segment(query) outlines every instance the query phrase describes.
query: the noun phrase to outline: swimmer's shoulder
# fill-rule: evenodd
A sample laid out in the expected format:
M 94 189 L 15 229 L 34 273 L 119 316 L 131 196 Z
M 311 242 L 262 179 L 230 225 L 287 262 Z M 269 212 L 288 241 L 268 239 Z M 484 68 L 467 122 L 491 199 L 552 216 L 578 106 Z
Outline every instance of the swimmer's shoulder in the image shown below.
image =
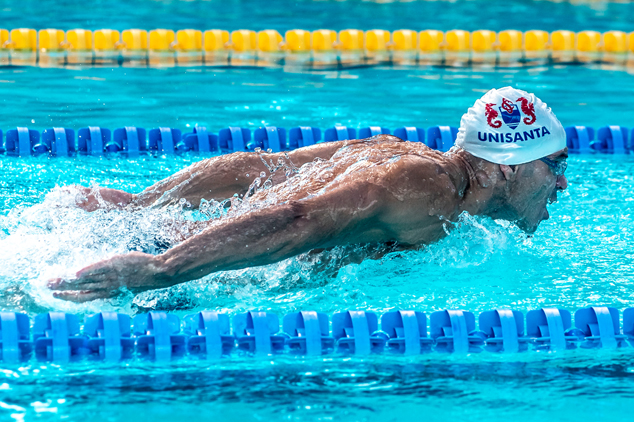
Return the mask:
M 364 144 L 371 144 L 394 143 L 400 143 L 407 142 L 393 135 L 385 134 L 376 135 L 368 138 L 357 139 L 344 141 L 345 145 Z
M 426 190 L 430 185 L 441 185 L 446 186 L 455 176 L 455 166 L 451 165 L 447 157 L 444 153 L 430 148 L 423 144 L 416 142 L 401 141 L 401 145 L 388 148 L 389 152 L 387 155 L 392 155 L 390 168 L 400 182 L 406 180 L 412 183 L 410 186 L 413 190 L 420 189 Z
M 371 143 L 382 146 L 392 146 L 398 150 L 402 151 L 403 153 L 419 155 L 426 157 L 431 157 L 436 160 L 442 156 L 442 153 L 429 147 L 424 142 L 417 142 L 407 141 L 393 135 L 379 135 L 361 140 L 362 142 Z
M 367 138 L 342 141 L 341 147 L 348 147 L 352 146 L 359 147 L 376 147 L 381 149 L 392 150 L 395 152 L 399 151 L 402 153 L 414 152 L 423 153 L 438 153 L 421 142 L 416 142 L 406 141 L 394 135 L 382 134 Z

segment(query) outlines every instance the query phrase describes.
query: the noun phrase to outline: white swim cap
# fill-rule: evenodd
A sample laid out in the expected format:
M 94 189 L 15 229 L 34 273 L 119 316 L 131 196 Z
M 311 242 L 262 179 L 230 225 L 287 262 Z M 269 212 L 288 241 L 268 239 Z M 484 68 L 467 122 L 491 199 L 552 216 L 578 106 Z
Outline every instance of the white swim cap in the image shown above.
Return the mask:
M 566 135 L 563 127 L 549 107 L 533 94 L 510 87 L 505 87 L 498 90 L 492 89 L 481 98 L 463 115 L 455 144 L 475 156 L 497 164 L 516 165 L 526 163 L 554 153 L 566 147 Z

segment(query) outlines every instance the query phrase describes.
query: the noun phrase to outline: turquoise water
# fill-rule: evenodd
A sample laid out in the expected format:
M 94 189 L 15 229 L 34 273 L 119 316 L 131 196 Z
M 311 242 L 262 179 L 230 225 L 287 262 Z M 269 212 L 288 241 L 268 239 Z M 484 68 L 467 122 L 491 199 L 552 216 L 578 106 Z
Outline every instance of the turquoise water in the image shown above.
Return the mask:
M 206 126 L 215 131 L 228 126 L 259 127 L 265 124 L 286 127 L 305 125 L 327 128 L 339 124 L 355 127 L 380 125 L 393 129 L 403 126 L 459 125 L 461 114 L 490 88 L 508 85 L 535 92 L 551 106 L 565 126 L 576 125 L 600 126 L 614 124 L 632 127 L 630 101 L 634 86 L 634 77 L 625 71 L 603 66 L 547 66 L 523 68 L 456 68 L 400 68 L 378 67 L 306 73 L 285 72 L 281 69 L 240 69 L 192 68 L 148 69 L 126 68 L 73 70 L 69 69 L 13 68 L 0 69 L 0 104 L 12 111 L 4 116 L 0 126 L 3 131 L 15 126 L 27 126 L 41 130 L 48 127 L 63 126 L 76 129 L 90 125 L 113 128 L 133 125 L 149 128 L 168 126 L 190 132 L 196 124 Z
M 298 28 L 311 30 L 324 28 L 338 30 L 347 28 L 396 30 L 406 28 L 419 30 L 426 29 L 450 30 L 458 28 L 468 30 L 488 29 L 493 30 L 515 29 L 522 30 L 539 29 L 548 30 L 569 29 L 575 31 L 592 29 L 600 31 L 615 30 L 631 31 L 634 20 L 632 5 L 626 2 L 580 1 L 570 2 L 489 0 L 484 5 L 479 1 L 401 1 L 323 0 L 319 1 L 299 0 L 295 1 L 275 0 L 261 1 L 255 0 L 143 0 L 134 2 L 134 6 L 123 0 L 97 0 L 87 3 L 67 0 L 43 2 L 35 0 L 25 0 L 18 3 L 3 3 L 1 11 L 4 25 L 13 28 L 21 27 L 70 29 L 79 27 L 88 29 L 111 28 L 121 30 L 131 28 L 207 29 L 216 28 L 231 30 L 240 29 L 277 29 L 281 31 Z
M 478 312 L 503 306 L 524 311 L 546 306 L 558 306 L 573 310 L 590 305 L 634 307 L 634 156 L 571 156 L 568 172 L 570 187 L 550 209 L 551 216 L 531 239 L 507 223 L 468 217 L 443 241 L 416 252 L 401 253 L 332 271 L 302 256 L 270 266 L 218 274 L 180 286 L 114 301 L 77 305 L 55 300 L 44 286 L 46 279 L 69 274 L 92 262 L 135 248 L 149 248 L 168 219 L 201 217 L 180 209 L 88 214 L 72 206 L 72 196 L 60 188 L 72 184 L 97 184 L 136 192 L 201 158 L 196 156 L 128 159 L 0 157 L 0 309 L 37 313 L 60 309 L 82 315 L 105 309 L 133 313 L 162 308 L 183 316 L 206 308 L 232 313 L 258 308 L 282 314 L 307 308 L 331 313 L 356 307 L 381 312 L 408 307 L 429 312 L 449 307 Z M 173 421 L 178 419 L 371 421 L 472 419 L 534 421 L 548 420 L 621 420 L 630 412 L 634 388 L 632 349 L 610 352 L 577 350 L 559 354 L 482 355 L 457 357 L 434 354 L 412 358 L 378 356 L 360 360 L 333 356 L 323 359 L 276 358 L 268 360 L 233 358 L 211 365 L 187 359 L 164 366 L 137 361 L 112 367 L 82 363 L 60 366 L 30 362 L 21 367 L 0 366 L 0 419 L 9 420 Z M 313 125 L 324 128 L 338 123 L 357 127 L 378 124 L 393 128 L 406 125 L 458 124 L 461 115 L 487 88 L 509 85 L 534 92 L 550 104 L 564 124 L 634 126 L 630 106 L 634 76 L 611 68 L 558 66 L 514 69 L 370 68 L 333 72 L 293 73 L 278 69 L 84 69 L 0 68 L 1 130 L 24 125 L 40 130 L 53 126 L 171 126 L 186 130 L 199 123 L 215 130 L 231 125 Z M 481 12 L 481 2 L 420 2 L 384 4 L 365 2 L 274 3 L 218 2 L 143 2 L 121 14 L 121 2 L 43 4 L 26 1 L 17 6 L 4 5 L 3 15 L 15 26 L 43 27 L 41 15 L 65 29 L 76 26 L 124 28 L 130 26 L 261 28 L 376 26 L 391 29 L 402 27 L 477 28 L 557 29 L 562 26 L 573 29 L 625 29 L 632 24 L 632 5 L 610 4 L 588 6 L 546 2 L 488 2 L 494 13 Z M 214 25 L 200 12 L 212 7 L 222 25 Z M 436 21 L 409 18 L 438 10 L 442 12 Z M 336 260 L 347 252 L 337 250 L 320 258 Z M 521 16 L 520 9 L 542 17 L 531 21 Z

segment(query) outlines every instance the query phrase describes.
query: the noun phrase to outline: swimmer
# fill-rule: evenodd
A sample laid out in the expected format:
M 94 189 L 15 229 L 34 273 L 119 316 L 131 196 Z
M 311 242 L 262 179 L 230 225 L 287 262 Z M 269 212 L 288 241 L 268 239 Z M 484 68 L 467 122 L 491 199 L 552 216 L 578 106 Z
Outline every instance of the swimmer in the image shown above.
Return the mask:
M 462 212 L 515 222 L 526 233 L 534 233 L 541 221 L 549 218 L 547 204 L 557 200 L 557 192 L 567 188 L 566 169 L 567 152 L 564 129 L 550 109 L 533 94 L 507 87 L 488 92 L 463 115 L 455 146 L 447 153 L 436 152 L 421 143 L 407 142 L 393 136 L 381 135 L 367 139 L 323 143 L 279 154 L 235 153 L 201 161 L 156 184 L 137 195 L 110 189 L 84 189 L 85 199 L 77 204 L 88 212 L 102 207 L 130 209 L 169 205 L 183 198 L 195 207 L 204 199 L 221 201 L 236 194 L 246 195 L 255 175 L 267 170 L 261 158 L 275 161 L 288 158 L 302 169 L 301 175 L 273 177 L 273 187 L 252 194 L 250 201 L 263 200 L 272 193 L 276 199 L 245 213 L 204 222 L 192 222 L 192 235 L 184 236 L 181 243 L 159 255 L 134 252 L 95 263 L 79 271 L 74 278 L 50 280 L 49 285 L 57 298 L 78 302 L 119 296 L 124 288 L 134 293 L 173 286 L 216 272 L 270 264 L 307 252 L 340 246 L 364 244 L 390 244 L 405 249 L 435 242 L 446 235 L 447 224 L 456 221 Z

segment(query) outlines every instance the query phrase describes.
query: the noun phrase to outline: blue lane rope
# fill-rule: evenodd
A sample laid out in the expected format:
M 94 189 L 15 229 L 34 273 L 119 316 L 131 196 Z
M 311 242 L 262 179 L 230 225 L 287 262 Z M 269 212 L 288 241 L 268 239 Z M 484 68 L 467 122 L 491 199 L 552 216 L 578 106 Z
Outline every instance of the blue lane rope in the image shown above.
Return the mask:
M 23 363 L 34 357 L 38 361 L 64 363 L 86 359 L 115 362 L 136 358 L 165 362 L 187 355 L 212 361 L 238 353 L 258 357 L 283 354 L 311 356 L 334 354 L 365 356 L 372 354 L 389 353 L 414 356 L 432 352 L 463 354 L 484 352 L 507 353 L 534 351 L 560 352 L 571 349 L 610 349 L 634 347 L 634 307 L 623 311 L 623 329 L 621 333 L 619 309 L 594 305 L 574 312 L 574 325 L 570 311 L 559 308 L 544 308 L 524 313 L 508 309 L 497 309 L 480 313 L 477 325 L 475 313 L 451 308 L 434 312 L 429 317 L 430 325 L 428 333 L 426 313 L 420 311 L 406 310 L 388 312 L 380 316 L 371 311 L 353 310 L 335 313 L 330 320 L 326 314 L 313 311 L 303 311 L 285 315 L 281 328 L 278 315 L 264 311 L 252 311 L 232 316 L 212 311 L 203 311 L 184 317 L 183 323 L 177 315 L 156 311 L 131 317 L 110 311 L 87 316 L 82 329 L 78 315 L 61 312 L 51 312 L 34 316 L 32 328 L 30 318 L 24 313 L 0 312 L 0 359 L 5 363 Z
M 205 154 L 223 154 L 241 151 L 254 151 L 258 148 L 275 152 L 286 151 L 323 142 L 357 139 L 357 129 L 340 126 L 325 129 L 322 141 L 322 130 L 316 127 L 294 127 L 289 130 L 281 127 L 267 126 L 255 129 L 252 134 L 250 128 L 232 127 L 220 129 L 218 134 L 212 133 L 206 127 L 196 126 L 191 133 L 182 133 L 180 129 L 161 127 L 147 131 L 141 127 L 128 126 L 111 130 L 98 127 L 79 128 L 76 143 L 74 130 L 67 128 L 49 128 L 41 132 L 23 127 L 8 130 L 3 143 L 0 129 L 0 154 L 21 157 L 44 155 L 53 156 L 100 155 L 112 153 L 127 157 L 136 157 L 141 154 L 170 155 L 191 152 Z M 565 128 L 569 152 L 585 154 L 595 152 L 618 154 L 626 154 L 634 150 L 634 131 L 622 126 L 609 125 L 596 129 L 585 126 L 571 126 Z M 425 143 L 430 148 L 445 152 L 453 146 L 458 133 L 458 128 L 449 126 L 432 126 L 427 129 L 407 126 L 391 130 L 385 127 L 373 126 L 358 129 L 358 139 L 383 134 L 392 134 L 406 141 Z

